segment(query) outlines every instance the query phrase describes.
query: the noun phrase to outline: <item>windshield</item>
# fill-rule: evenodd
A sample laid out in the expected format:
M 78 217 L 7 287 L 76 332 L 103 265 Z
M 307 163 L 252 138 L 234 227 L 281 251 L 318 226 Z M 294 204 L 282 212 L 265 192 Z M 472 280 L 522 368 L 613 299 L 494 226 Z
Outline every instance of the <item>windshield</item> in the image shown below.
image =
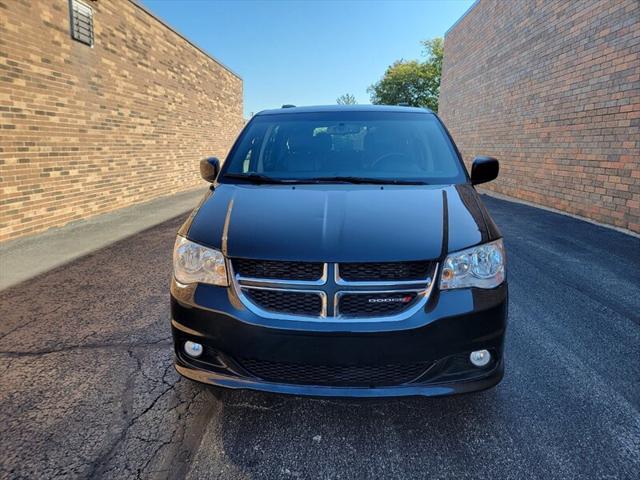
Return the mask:
M 466 176 L 452 144 L 439 121 L 434 115 L 425 113 L 378 112 L 336 112 L 261 115 L 254 117 L 242 135 L 226 162 L 221 181 L 243 179 L 258 181 L 274 180 L 293 181 L 364 181 L 368 179 L 375 183 L 395 183 L 409 182 L 434 184 L 466 183 Z

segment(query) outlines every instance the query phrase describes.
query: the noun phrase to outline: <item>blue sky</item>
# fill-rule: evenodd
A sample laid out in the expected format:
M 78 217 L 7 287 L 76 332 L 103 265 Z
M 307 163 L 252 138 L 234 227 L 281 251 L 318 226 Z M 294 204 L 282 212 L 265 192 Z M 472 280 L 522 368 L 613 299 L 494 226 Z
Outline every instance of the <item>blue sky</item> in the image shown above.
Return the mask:
M 359 103 L 370 103 L 366 88 L 381 77 L 388 65 L 401 58 L 415 59 L 421 56 L 421 40 L 444 35 L 445 31 L 469 8 L 474 0 L 424 1 L 269 1 L 143 0 L 143 5 L 241 76 L 244 81 L 244 105 L 245 117 L 262 109 L 278 107 L 285 103 L 300 105 L 331 104 L 343 93 L 353 93 Z

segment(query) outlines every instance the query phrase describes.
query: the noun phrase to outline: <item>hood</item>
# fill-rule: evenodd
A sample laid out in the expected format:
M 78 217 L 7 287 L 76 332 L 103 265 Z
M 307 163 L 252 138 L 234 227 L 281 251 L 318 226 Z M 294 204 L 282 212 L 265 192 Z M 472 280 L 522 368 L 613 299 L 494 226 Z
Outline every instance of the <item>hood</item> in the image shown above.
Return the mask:
M 224 251 L 227 256 L 256 259 L 337 262 L 375 262 L 438 259 L 448 251 L 459 250 L 488 240 L 487 222 L 476 192 L 470 185 L 443 186 L 306 185 L 249 185 L 219 184 L 213 193 L 202 205 L 193 219 L 187 235 L 191 240 Z

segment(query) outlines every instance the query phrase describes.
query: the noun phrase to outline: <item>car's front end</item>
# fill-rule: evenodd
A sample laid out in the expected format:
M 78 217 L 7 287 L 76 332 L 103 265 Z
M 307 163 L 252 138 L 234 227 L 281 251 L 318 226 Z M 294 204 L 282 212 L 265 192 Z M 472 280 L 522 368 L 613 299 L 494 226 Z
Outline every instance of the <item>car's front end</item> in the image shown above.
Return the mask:
M 180 231 L 174 251 L 174 277 L 171 284 L 172 324 L 177 371 L 187 378 L 217 386 L 316 396 L 362 396 L 443 395 L 481 390 L 497 384 L 503 376 L 503 350 L 508 300 L 504 245 L 498 231 L 466 177 L 457 184 L 357 182 L 350 180 L 273 182 L 266 181 L 218 181 Z M 353 137 L 356 127 L 336 133 Z

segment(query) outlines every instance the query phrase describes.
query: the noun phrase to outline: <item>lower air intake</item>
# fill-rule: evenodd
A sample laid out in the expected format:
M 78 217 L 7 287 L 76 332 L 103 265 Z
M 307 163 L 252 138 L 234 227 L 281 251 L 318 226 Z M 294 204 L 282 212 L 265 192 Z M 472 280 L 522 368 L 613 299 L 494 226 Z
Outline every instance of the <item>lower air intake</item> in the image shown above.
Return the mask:
M 248 372 L 261 379 L 272 382 L 294 384 L 334 386 L 355 386 L 369 387 L 396 386 L 414 381 L 430 368 L 433 363 L 423 362 L 404 364 L 378 365 L 347 366 L 329 365 L 317 365 L 262 361 L 253 359 L 243 359 L 241 363 Z

